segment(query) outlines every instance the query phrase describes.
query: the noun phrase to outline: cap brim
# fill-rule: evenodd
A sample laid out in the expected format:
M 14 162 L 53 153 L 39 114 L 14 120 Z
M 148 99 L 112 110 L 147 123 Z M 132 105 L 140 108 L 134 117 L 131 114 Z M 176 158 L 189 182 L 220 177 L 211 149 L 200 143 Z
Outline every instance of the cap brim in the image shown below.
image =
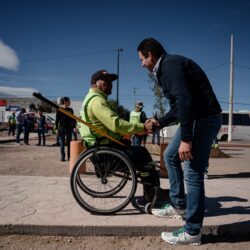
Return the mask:
M 141 108 L 145 106 L 142 105 L 138 105 L 137 103 L 136 107 Z
M 114 74 L 105 74 L 107 75 L 103 75 L 102 79 L 105 80 L 113 81 L 118 79 L 118 75 Z

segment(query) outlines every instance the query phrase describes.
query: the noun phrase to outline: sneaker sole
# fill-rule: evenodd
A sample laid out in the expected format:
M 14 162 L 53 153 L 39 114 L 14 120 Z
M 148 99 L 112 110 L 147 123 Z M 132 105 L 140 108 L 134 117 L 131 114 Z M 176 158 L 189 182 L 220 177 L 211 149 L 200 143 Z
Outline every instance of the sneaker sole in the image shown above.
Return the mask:
M 184 219 L 185 218 L 180 215 L 169 215 L 171 216 L 164 215 L 160 215 L 154 214 L 152 211 L 152 214 L 159 218 L 173 219 L 184 220 Z
M 182 243 L 178 243 L 165 240 L 164 241 L 172 245 L 185 245 L 196 246 L 200 246 L 201 244 L 201 242 L 195 243 L 185 243 L 187 244 Z
M 197 246 L 201 245 L 201 240 L 200 242 L 192 243 L 178 243 L 170 241 L 166 239 L 163 239 L 165 238 L 161 235 L 162 240 L 163 240 L 169 244 L 174 245 L 186 245 Z

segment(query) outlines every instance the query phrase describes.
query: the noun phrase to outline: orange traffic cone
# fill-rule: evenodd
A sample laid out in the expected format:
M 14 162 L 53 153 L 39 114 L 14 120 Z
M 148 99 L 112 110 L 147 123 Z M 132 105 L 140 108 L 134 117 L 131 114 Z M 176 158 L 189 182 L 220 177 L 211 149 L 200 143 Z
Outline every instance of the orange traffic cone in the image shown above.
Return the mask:
M 71 173 L 76 162 L 78 158 L 81 153 L 81 152 L 85 150 L 85 148 L 82 143 L 82 141 L 71 141 L 70 144 L 70 173 Z

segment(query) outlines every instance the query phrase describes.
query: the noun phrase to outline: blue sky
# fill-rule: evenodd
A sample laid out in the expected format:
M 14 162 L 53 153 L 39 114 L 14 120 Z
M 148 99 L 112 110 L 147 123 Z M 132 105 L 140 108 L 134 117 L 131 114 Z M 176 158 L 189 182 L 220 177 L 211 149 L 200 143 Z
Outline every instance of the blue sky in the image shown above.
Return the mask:
M 151 91 L 146 69 L 141 68 L 136 49 L 140 41 L 147 37 L 153 37 L 160 41 L 170 54 L 180 54 L 193 59 L 205 70 L 224 110 L 228 110 L 230 48 L 230 35 L 234 34 L 234 110 L 250 109 L 250 35 L 249 31 L 250 21 L 250 0 L 192 0 L 188 1 L 180 0 L 171 1 L 167 0 L 144 1 L 140 0 L 109 0 L 105 1 L 55 0 L 0 0 L 0 91 L 7 87 L 18 88 L 25 88 L 25 96 L 30 88 L 39 91 L 50 99 L 55 99 L 59 96 L 68 96 L 74 100 L 81 100 L 88 90 L 91 74 L 99 69 L 106 69 L 112 72 L 117 72 L 117 49 L 122 47 L 124 51 L 120 55 L 120 66 L 119 99 L 120 103 L 129 109 L 133 108 L 134 100 L 142 100 L 145 106 L 145 110 L 148 116 L 152 116 L 154 98 Z M 111 98 L 116 99 L 116 83 Z

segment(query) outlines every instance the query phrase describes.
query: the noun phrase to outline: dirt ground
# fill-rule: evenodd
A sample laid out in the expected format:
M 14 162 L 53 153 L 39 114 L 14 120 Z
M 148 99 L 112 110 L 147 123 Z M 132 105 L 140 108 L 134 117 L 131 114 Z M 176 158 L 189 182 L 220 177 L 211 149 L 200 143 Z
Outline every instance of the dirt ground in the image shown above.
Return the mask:
M 16 146 L 14 142 L 4 143 L 0 143 L 0 175 L 8 175 L 43 176 L 69 176 L 69 161 L 61 162 L 60 159 L 60 147 L 52 146 L 56 142 L 55 135 L 46 136 L 46 146 L 36 146 L 37 142 L 37 138 L 33 136 L 33 139 L 30 139 L 29 145 Z M 250 168 L 246 169 L 246 164 L 239 164 L 238 168 L 231 167 L 228 163 L 231 157 L 238 158 L 240 159 L 243 154 L 246 161 L 250 161 L 250 149 L 242 148 L 225 148 L 220 148 L 220 152 L 216 151 L 211 154 L 209 170 L 209 175 L 213 178 L 223 177 L 224 174 L 231 175 L 250 171 Z M 157 146 L 148 144 L 148 147 L 153 154 L 154 160 L 160 162 L 160 156 L 158 155 L 159 149 Z M 7 132 L 0 132 L 0 137 L 5 135 L 6 138 Z
M 90 250 L 108 250 L 112 249 L 116 250 L 152 250 L 170 249 L 179 250 L 190 250 L 194 249 L 198 250 L 211 250 L 215 249 L 232 250 L 246 250 L 250 248 L 250 242 L 245 239 L 230 239 L 202 238 L 203 245 L 199 246 L 174 246 L 170 245 L 165 242 L 159 237 L 149 237 L 151 236 L 143 237 L 73 237 L 51 236 L 44 236 L 10 235 L 8 236 L 0 236 L 0 249 L 26 250 L 31 249 L 48 249 L 52 250 L 56 249 L 65 250 L 85 249 Z
M 196 247 L 184 246 L 171 246 L 166 243 L 159 237 L 76 237 L 50 236 L 21 235 L 2 235 L 0 238 L 0 249 L 89 249 L 102 249 L 106 250 L 115 249 L 178 249 L 197 249 Z M 36 138 L 30 140 L 30 145 L 15 146 L 14 142 L 4 143 L 0 143 L 0 175 L 15 175 L 38 176 L 69 176 L 69 161 L 60 162 L 60 148 L 52 146 L 55 142 L 55 136 L 47 137 L 46 146 L 36 146 L 37 140 Z M 219 238 L 204 236 L 202 240 L 204 244 L 198 249 L 226 249 L 243 250 L 250 249 L 250 238 Z M 240 166 L 236 169 L 232 168 L 226 164 L 227 159 L 223 159 L 222 165 L 220 159 L 215 159 L 210 159 L 209 175 L 213 178 L 222 178 L 223 175 L 234 175 L 243 172 L 250 172 L 245 166 Z M 239 157 L 244 156 L 246 161 L 250 161 L 250 149 L 226 148 L 221 150 L 231 157 Z M 249 153 L 245 157 L 245 152 Z M 0 136 L 4 135 L 1 131 Z
M 56 142 L 54 135 L 46 138 L 46 146 L 36 146 L 37 142 L 37 138 L 30 139 L 29 144 L 31 145 L 26 145 L 16 146 L 14 142 L 4 143 L 0 144 L 0 150 L 1 162 L 0 175 L 8 175 L 43 176 L 69 176 L 69 161 L 61 162 L 60 159 L 60 147 L 51 146 Z

